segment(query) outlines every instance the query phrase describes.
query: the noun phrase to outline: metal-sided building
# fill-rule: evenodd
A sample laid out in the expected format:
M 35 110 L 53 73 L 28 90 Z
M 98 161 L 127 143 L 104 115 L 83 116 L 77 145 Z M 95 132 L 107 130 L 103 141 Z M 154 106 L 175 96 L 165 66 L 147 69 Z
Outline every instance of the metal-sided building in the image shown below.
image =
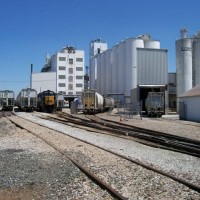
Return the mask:
M 190 90 L 189 90 L 183 94 L 178 97 L 179 99 L 179 115 L 181 120 L 185 120 L 197 122 L 200 122 L 200 108 L 199 104 L 200 100 L 200 85 L 198 85 L 196 86 Z
M 130 38 L 125 40 L 116 45 L 111 49 L 106 50 L 102 53 L 96 54 L 90 57 L 90 64 L 91 62 L 90 68 L 93 72 L 93 77 L 96 73 L 96 84 L 91 84 L 92 88 L 90 89 L 96 89 L 100 93 L 105 95 L 110 94 L 125 94 L 127 103 L 131 102 L 133 105 L 133 109 L 137 109 L 136 108 L 139 102 L 143 102 L 143 108 L 146 97 L 149 91 L 161 92 L 165 92 L 165 107 L 166 113 L 168 110 L 168 52 L 166 49 L 160 49 L 160 42 L 157 40 L 152 40 L 150 34 L 145 34 L 139 36 L 135 38 Z

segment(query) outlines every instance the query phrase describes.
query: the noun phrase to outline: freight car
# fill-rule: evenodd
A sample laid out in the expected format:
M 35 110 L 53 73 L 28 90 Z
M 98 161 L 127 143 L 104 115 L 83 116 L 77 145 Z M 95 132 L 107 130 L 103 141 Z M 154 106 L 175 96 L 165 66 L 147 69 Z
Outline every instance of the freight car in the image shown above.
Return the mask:
M 64 95 L 59 93 L 59 95 L 58 93 L 56 98 L 57 104 L 57 109 L 58 111 L 62 111 L 62 109 L 64 106 Z
M 12 111 L 14 106 L 15 101 L 14 92 L 9 90 L 3 90 L 5 91 L 0 91 L 0 106 L 3 111 Z
M 98 93 L 94 90 L 90 89 L 91 90 L 85 90 L 83 91 L 81 96 L 82 102 L 82 107 L 83 113 L 93 114 L 106 111 L 110 109 L 112 107 L 114 107 L 114 99 L 109 97 L 104 97 Z
M 37 110 L 41 112 L 46 112 L 51 113 L 56 111 L 57 107 L 57 94 L 54 92 L 50 90 L 46 90 L 48 91 L 44 91 L 38 94 L 37 103 Z
M 21 111 L 25 111 L 28 112 L 36 110 L 37 106 L 37 91 L 35 89 L 27 88 L 26 89 L 22 89 L 19 93 L 16 99 L 16 106 L 18 106 L 18 107 Z
M 148 95 L 146 99 L 145 104 L 147 111 L 148 116 L 151 117 L 161 117 L 164 113 L 164 92 L 148 92 Z

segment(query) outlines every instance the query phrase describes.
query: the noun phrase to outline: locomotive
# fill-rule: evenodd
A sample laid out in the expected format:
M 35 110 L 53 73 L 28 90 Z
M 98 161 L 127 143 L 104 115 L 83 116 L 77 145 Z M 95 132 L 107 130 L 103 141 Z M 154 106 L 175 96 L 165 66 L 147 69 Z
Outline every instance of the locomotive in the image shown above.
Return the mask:
M 51 113 L 56 111 L 57 107 L 57 94 L 54 92 L 50 90 L 46 90 L 48 91 L 44 91 L 38 94 L 37 103 L 37 110 L 41 112 L 46 112 Z
M 161 117 L 164 113 L 164 92 L 148 92 L 148 95 L 145 101 L 145 105 L 147 110 L 147 113 L 149 117 Z
M 34 89 L 28 88 L 26 89 L 22 89 L 19 93 L 16 99 L 16 106 L 18 106 L 18 108 L 22 111 L 32 111 L 36 110 L 37 106 L 37 91 Z
M 88 89 L 90 90 L 85 90 L 83 91 L 81 96 L 82 102 L 82 107 L 83 113 L 91 114 L 95 114 L 101 112 L 108 111 L 110 109 L 114 107 L 114 99 L 110 97 L 105 97 L 96 92 L 96 90 Z
M 14 96 L 14 92 L 9 90 L 2 90 L 4 91 L 0 91 L 0 106 L 3 111 L 12 111 L 14 106 L 15 100 Z

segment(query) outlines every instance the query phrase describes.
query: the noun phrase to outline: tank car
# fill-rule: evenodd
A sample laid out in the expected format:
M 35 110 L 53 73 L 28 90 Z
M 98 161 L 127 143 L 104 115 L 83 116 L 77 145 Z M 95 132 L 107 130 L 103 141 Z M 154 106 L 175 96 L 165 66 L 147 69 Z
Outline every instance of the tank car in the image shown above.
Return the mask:
M 16 99 L 16 106 L 18 106 L 21 111 L 25 111 L 28 112 L 36 110 L 37 106 L 37 91 L 35 89 L 27 88 L 26 89 L 22 89 L 19 93 Z
M 148 92 L 148 95 L 145 101 L 145 105 L 147 110 L 147 113 L 149 117 L 161 117 L 164 113 L 164 92 Z
M 96 90 L 88 89 L 90 90 L 85 90 L 82 92 L 81 99 L 82 97 L 83 112 L 89 114 L 94 114 L 100 112 L 102 112 L 104 108 L 103 105 L 104 107 L 104 100 L 103 96 L 96 92 Z
M 38 94 L 37 103 L 37 110 L 41 112 L 46 112 L 51 113 L 56 111 L 57 107 L 57 103 L 56 98 L 57 100 L 57 94 L 54 92 L 50 90 L 45 90 L 47 91 L 44 91 Z
M 0 106 L 3 111 L 12 111 L 14 106 L 15 101 L 14 92 L 10 90 L 2 90 L 4 91 L 0 91 Z

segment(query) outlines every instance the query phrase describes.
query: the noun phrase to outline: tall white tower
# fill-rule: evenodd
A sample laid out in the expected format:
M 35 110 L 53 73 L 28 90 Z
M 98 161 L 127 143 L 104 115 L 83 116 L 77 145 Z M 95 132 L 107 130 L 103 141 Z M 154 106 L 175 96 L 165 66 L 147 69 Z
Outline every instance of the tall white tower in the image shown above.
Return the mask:
M 187 29 L 183 28 L 185 29 L 181 29 L 181 39 L 178 39 L 176 42 L 176 71 L 177 89 L 177 97 L 179 97 L 179 96 L 192 88 L 192 44 L 193 42 L 192 38 L 188 37 L 187 36 Z M 179 103 L 177 100 L 177 112 L 179 109 Z
M 97 82 L 96 84 L 97 76 L 97 62 L 96 55 L 101 53 L 107 50 L 107 43 L 99 38 L 100 39 L 98 39 L 91 41 L 90 45 L 89 60 L 90 58 L 89 69 L 89 85 L 90 89 L 97 89 Z

